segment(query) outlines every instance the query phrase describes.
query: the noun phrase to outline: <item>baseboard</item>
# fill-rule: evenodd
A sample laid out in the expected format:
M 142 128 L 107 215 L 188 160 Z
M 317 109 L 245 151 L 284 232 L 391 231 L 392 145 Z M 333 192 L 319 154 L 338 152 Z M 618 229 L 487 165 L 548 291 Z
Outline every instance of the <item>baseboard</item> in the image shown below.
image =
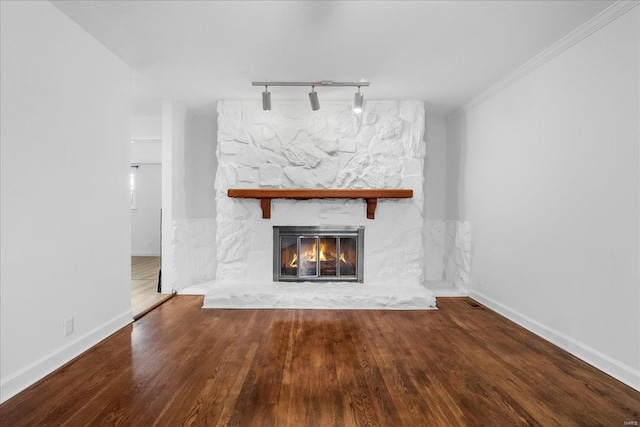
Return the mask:
M 176 292 L 179 294 L 182 295 L 206 295 L 207 292 L 209 288 L 210 284 L 205 284 L 204 286 L 200 285 L 194 285 L 186 287 Z
M 431 291 L 436 297 L 468 297 L 469 295 L 468 290 L 454 289 L 439 288 L 431 289 L 427 287 L 427 290 Z
M 127 311 L 72 341 L 57 349 L 7 377 L 2 379 L 0 383 L 0 403 L 4 402 L 70 361 L 101 341 L 133 321 L 133 316 L 131 310 Z
M 639 391 L 640 391 L 640 371 L 636 370 L 631 367 L 616 360 L 604 354 L 599 351 L 572 338 L 516 311 L 475 290 L 469 289 L 469 296 L 496 312 L 573 355 L 625 384 Z
M 160 252 L 133 252 L 132 251 L 131 256 L 150 257 L 160 257 Z
M 469 297 L 468 289 L 463 289 L 456 287 L 450 283 L 444 280 L 427 280 L 424 284 L 425 288 L 431 292 L 437 297 Z

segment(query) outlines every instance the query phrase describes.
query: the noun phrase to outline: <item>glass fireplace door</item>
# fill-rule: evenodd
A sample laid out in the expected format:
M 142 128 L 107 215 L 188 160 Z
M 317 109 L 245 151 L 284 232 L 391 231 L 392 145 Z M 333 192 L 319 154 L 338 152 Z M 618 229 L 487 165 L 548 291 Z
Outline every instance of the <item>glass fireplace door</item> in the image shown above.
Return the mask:
M 338 228 L 316 227 L 274 227 L 274 281 L 363 281 L 363 268 L 362 261 L 364 245 L 364 227 L 342 227 Z

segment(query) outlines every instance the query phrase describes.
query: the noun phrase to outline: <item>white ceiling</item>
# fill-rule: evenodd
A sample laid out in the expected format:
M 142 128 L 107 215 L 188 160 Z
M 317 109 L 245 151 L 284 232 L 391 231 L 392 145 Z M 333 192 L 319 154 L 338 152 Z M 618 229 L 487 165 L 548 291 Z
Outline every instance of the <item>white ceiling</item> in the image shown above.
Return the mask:
M 52 1 L 61 10 L 127 63 L 134 70 L 134 115 L 158 115 L 162 96 L 179 100 L 192 109 L 223 99 L 260 99 L 261 89 L 250 86 L 252 80 L 297 80 L 371 81 L 371 87 L 364 89 L 365 99 L 423 99 L 429 115 L 446 116 L 516 68 L 610 5 L 611 1 L 352 1 Z M 270 89 L 273 99 L 306 99 L 305 88 L 274 88 Z M 349 88 L 320 88 L 320 99 L 351 99 L 353 90 Z

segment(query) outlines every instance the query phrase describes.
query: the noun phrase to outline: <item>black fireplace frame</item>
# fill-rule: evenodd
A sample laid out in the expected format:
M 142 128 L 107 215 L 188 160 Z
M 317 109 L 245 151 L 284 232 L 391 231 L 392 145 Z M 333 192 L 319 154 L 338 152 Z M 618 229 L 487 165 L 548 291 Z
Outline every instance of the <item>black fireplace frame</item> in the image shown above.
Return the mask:
M 273 226 L 273 282 L 280 282 L 356 282 L 363 283 L 364 279 L 364 226 Z M 319 259 L 317 261 L 316 276 L 300 276 L 300 269 L 298 269 L 298 276 L 285 276 L 281 275 L 281 237 L 296 237 L 298 240 L 298 252 L 301 246 L 300 241 L 301 238 L 307 238 L 336 237 L 339 243 L 341 237 L 356 237 L 356 275 L 346 276 L 340 275 L 338 262 L 338 268 L 335 276 L 320 276 Z

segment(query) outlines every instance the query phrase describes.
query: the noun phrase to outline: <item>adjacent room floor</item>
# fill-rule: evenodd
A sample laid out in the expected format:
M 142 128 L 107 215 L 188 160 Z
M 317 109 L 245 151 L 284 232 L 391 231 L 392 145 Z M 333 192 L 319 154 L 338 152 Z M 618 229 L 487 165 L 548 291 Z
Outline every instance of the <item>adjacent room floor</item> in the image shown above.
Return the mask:
M 158 279 L 160 268 L 160 257 L 149 257 L 131 256 L 131 300 L 132 312 L 135 316 L 143 312 L 168 296 L 166 295 L 157 293 L 158 283 Z
M 438 311 L 201 309 L 202 296 L 177 296 L 136 322 L 120 330 L 73 361 L 0 406 L 0 424 L 15 426 L 54 425 L 125 425 L 129 426 L 220 425 L 342 426 L 359 425 L 400 426 L 466 426 L 560 425 L 564 426 L 619 425 L 640 420 L 640 393 L 625 385 L 468 298 L 438 298 Z

